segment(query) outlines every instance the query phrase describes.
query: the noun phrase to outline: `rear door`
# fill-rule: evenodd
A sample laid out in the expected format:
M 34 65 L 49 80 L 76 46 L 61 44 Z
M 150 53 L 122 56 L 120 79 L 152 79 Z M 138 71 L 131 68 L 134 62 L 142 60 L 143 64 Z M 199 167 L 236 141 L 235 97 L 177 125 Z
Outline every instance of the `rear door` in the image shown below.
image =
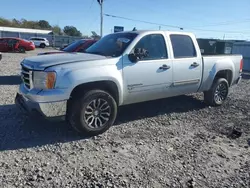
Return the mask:
M 172 90 L 174 95 L 188 94 L 189 93 L 197 92 L 201 82 L 202 72 L 202 61 L 200 52 L 196 50 L 197 48 L 197 44 L 194 44 L 193 40 L 195 40 L 194 38 L 192 39 L 189 35 L 179 34 L 170 34 L 170 40 L 172 45 L 173 53 L 173 85 Z
M 0 52 L 4 52 L 8 51 L 8 48 L 7 39 L 0 39 Z

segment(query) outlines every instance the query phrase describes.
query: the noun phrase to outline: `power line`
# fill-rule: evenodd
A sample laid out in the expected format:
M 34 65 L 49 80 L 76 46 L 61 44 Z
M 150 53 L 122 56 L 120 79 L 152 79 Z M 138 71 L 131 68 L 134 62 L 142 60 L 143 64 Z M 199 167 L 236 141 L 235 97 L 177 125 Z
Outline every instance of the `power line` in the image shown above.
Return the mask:
M 204 27 L 215 26 L 228 25 L 237 24 L 250 22 L 250 19 L 245 19 L 247 20 L 238 21 L 234 21 L 220 22 L 206 25 L 198 26 L 200 27 Z
M 211 32 L 224 33 L 229 33 L 242 34 L 246 34 L 250 33 L 250 32 L 235 31 L 220 30 L 215 30 L 205 29 L 193 28 L 187 27 L 189 28 L 185 28 L 187 29 L 199 31 L 207 32 Z
M 155 25 L 168 27 L 180 29 L 180 30 L 187 29 L 195 30 L 200 31 L 216 32 L 229 33 L 242 33 L 244 32 L 232 31 L 228 31 L 216 30 L 202 29 L 189 27 L 185 27 L 185 28 L 180 26 L 172 25 L 163 24 L 159 23 L 151 22 L 140 20 L 128 18 L 114 15 L 108 14 L 104 14 L 104 15 L 109 17 L 118 18 L 122 19 L 127 20 L 138 22 L 150 24 Z M 247 33 L 249 33 L 248 31 Z
M 112 15 L 108 14 L 104 14 L 105 16 L 117 18 L 123 19 L 127 20 L 140 22 L 149 24 L 156 25 L 161 26 L 159 25 L 169 27 L 176 28 L 180 29 L 182 27 L 172 25 L 168 25 L 164 24 L 151 22 L 139 20 L 128 18 L 123 17 L 119 16 Z
M 83 32 L 87 32 L 87 28 L 88 30 L 93 24 L 94 20 L 98 19 L 96 18 L 94 19 L 89 19 L 91 20 L 87 23 L 89 24 L 85 24 L 89 26 L 87 27 L 83 30 Z M 89 14 L 91 9 L 92 9 L 94 1 L 95 0 L 92 0 L 88 10 L 87 13 L 88 14 Z

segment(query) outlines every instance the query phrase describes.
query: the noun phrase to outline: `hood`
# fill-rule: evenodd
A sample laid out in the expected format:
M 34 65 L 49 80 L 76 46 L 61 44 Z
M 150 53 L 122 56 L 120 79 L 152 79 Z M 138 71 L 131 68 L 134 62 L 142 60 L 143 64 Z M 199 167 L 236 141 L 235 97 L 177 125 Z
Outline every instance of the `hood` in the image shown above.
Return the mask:
M 58 54 L 54 54 L 42 55 L 31 57 L 25 58 L 21 64 L 31 69 L 39 70 L 43 70 L 48 67 L 62 64 L 78 62 L 85 61 L 90 61 L 97 60 L 108 59 L 104 56 L 92 54 L 82 53 L 60 53 Z
M 38 53 L 38 55 L 42 55 L 55 54 L 64 53 L 68 53 L 64 51 L 55 51 L 53 52 L 46 52 Z

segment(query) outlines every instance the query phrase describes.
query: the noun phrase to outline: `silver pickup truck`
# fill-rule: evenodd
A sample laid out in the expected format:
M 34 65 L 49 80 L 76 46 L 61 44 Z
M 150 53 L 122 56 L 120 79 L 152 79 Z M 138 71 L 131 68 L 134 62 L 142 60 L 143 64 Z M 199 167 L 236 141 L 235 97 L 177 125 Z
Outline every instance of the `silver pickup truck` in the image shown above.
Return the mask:
M 197 92 L 204 92 L 204 100 L 210 105 L 215 106 L 222 105 L 228 96 L 229 88 L 240 81 L 243 63 L 241 55 L 207 56 L 201 56 L 200 50 L 198 44 L 194 35 L 190 33 L 161 31 L 135 31 L 131 32 L 122 32 L 107 35 L 92 46 L 87 49 L 85 53 L 68 53 L 30 57 L 25 59 L 21 63 L 21 75 L 23 82 L 20 87 L 15 99 L 16 104 L 26 111 L 39 114 L 46 118 L 64 117 L 76 130 L 84 134 L 91 135 L 97 135 L 106 131 L 114 122 L 116 118 L 118 106 L 186 94 Z

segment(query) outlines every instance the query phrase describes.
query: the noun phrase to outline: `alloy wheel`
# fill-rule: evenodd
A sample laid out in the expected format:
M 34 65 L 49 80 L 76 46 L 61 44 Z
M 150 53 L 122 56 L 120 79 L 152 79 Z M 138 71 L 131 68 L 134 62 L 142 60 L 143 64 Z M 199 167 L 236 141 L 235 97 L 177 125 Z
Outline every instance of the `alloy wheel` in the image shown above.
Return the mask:
M 108 121 L 110 120 L 111 114 L 111 108 L 108 102 L 105 100 L 101 98 L 99 98 L 91 101 L 87 106 L 84 112 L 84 120 L 90 128 L 95 129 L 101 128 L 101 127 L 105 126 Z

